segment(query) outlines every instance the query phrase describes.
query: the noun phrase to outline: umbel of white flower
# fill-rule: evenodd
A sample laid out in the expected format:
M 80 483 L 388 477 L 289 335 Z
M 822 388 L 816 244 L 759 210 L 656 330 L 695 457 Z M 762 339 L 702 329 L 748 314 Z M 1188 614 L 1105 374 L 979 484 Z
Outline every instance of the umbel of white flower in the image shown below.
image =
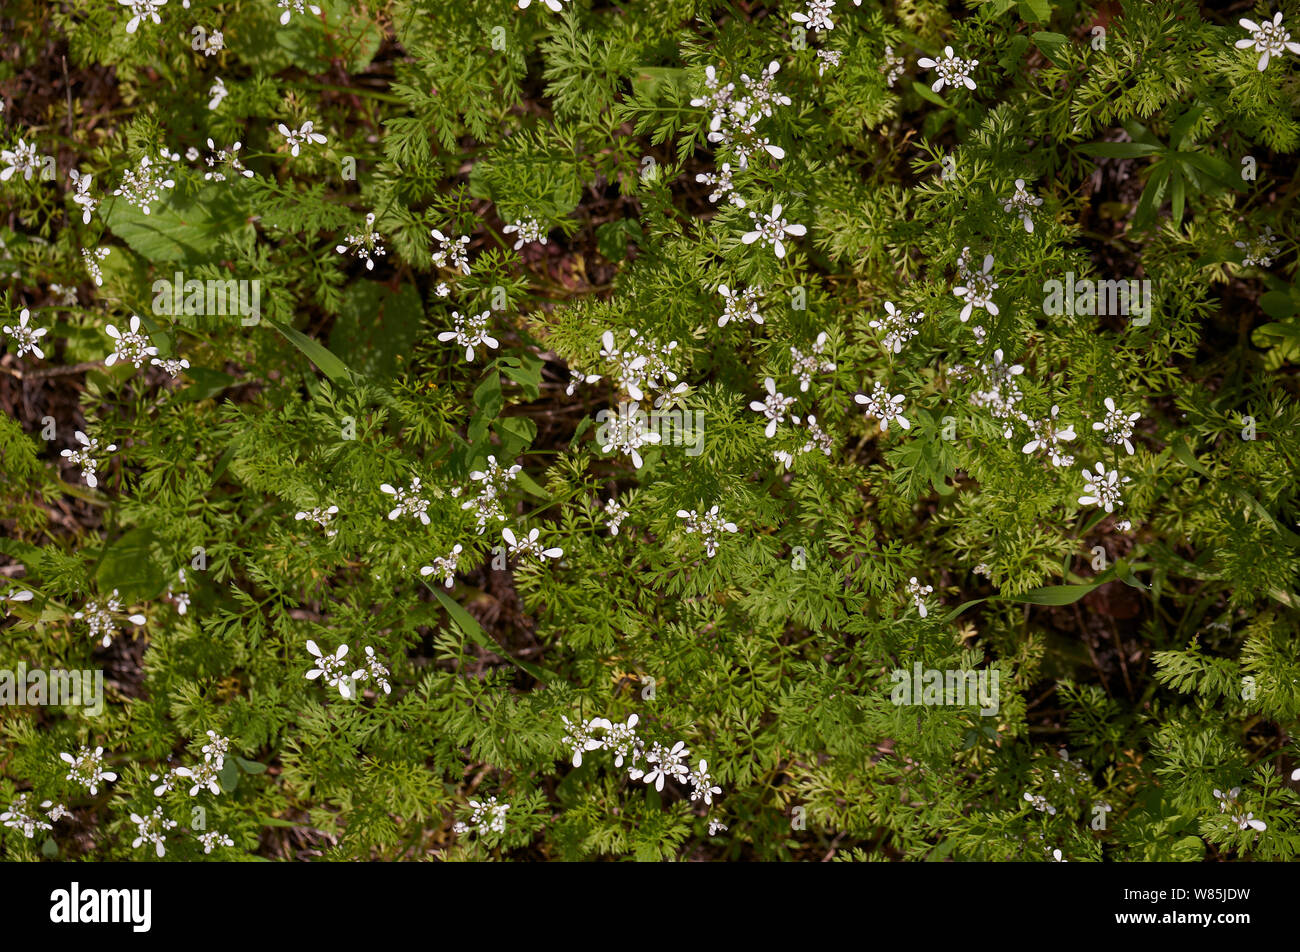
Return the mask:
M 458 567 L 459 556 L 463 550 L 462 544 L 456 543 L 448 555 L 436 557 L 431 565 L 422 566 L 419 571 L 421 576 L 438 575 L 442 577 L 446 588 L 452 588 L 454 581 L 454 576 Z
M 141 318 L 137 315 L 132 315 L 129 322 L 129 329 L 121 332 L 113 323 L 106 326 L 106 334 L 115 341 L 114 351 L 105 358 L 105 366 L 112 366 L 119 361 L 132 364 L 138 369 L 150 358 L 158 354 L 157 348 L 151 344 L 149 336 L 141 331 Z
M 167 4 L 168 0 L 117 0 L 120 5 L 128 7 L 132 16 L 126 26 L 126 33 L 133 34 L 143 20 L 151 20 L 156 25 L 160 25 L 161 20 L 157 11 Z
M 684 529 L 688 533 L 699 533 L 704 544 L 708 558 L 715 557 L 722 532 L 735 533 L 739 530 L 735 523 L 727 521 L 720 514 L 720 506 L 716 504 L 702 515 L 695 510 L 677 510 L 677 517 L 687 520 Z
M 77 620 L 86 620 L 92 639 L 101 639 L 101 647 L 108 647 L 113 637 L 119 631 L 117 622 L 114 616 L 122 612 L 123 607 L 118 590 L 114 588 L 102 607 L 94 600 L 88 601 L 81 611 L 74 613 L 73 618 Z M 135 626 L 143 626 L 147 620 L 143 614 L 132 614 L 126 619 Z
M 313 640 L 308 639 L 306 643 L 307 652 L 315 659 L 314 666 L 304 676 L 310 681 L 321 677 L 330 687 L 336 687 L 344 698 L 350 699 L 355 696 L 354 675 L 347 670 L 344 660 L 349 650 L 347 644 L 340 645 L 333 654 L 324 654 Z
M 792 397 L 786 397 L 776 389 L 775 380 L 771 377 L 767 377 L 763 383 L 768 395 L 762 400 L 752 401 L 750 405 L 751 410 L 763 413 L 768 420 L 765 430 L 765 436 L 770 439 L 774 436 L 779 425 L 785 418 L 787 410 L 796 400 Z
M 313 3 L 307 3 L 303 0 L 277 0 L 277 7 L 284 8 L 279 21 L 281 25 L 287 25 L 293 13 L 305 14 L 305 8 L 310 10 L 313 15 L 319 16 L 322 12 L 320 7 Z
M 775 204 L 771 213 L 762 216 L 751 210 L 749 214 L 757 227 L 741 237 L 742 242 L 747 245 L 759 241 L 772 246 L 778 258 L 783 258 L 786 251 L 784 243 L 788 236 L 802 236 L 806 234 L 806 226 L 799 224 L 790 224 L 782 216 L 783 208 L 782 204 Z
M 1122 486 L 1130 481 L 1129 476 L 1122 477 L 1113 469 L 1107 472 L 1103 464 L 1099 461 L 1096 465 L 1096 475 L 1086 468 L 1082 471 L 1085 481 L 1085 492 L 1077 499 L 1081 505 L 1100 505 L 1108 513 L 1123 505 L 1122 494 Z
M 410 489 L 400 489 L 386 483 L 380 485 L 380 490 L 384 493 L 395 497 L 395 507 L 388 514 L 387 518 L 391 521 L 404 514 L 417 518 L 425 525 L 429 525 L 431 521 L 427 512 L 430 503 L 420 495 L 421 482 L 419 477 L 413 477 Z
M 470 361 L 474 360 L 474 347 L 481 346 L 497 350 L 499 343 L 488 331 L 487 326 L 491 311 L 485 311 L 475 315 L 461 316 L 458 311 L 453 311 L 452 315 L 454 330 L 439 333 L 438 338 L 440 342 L 456 341 L 459 345 L 465 347 L 466 360 Z
M 34 327 L 29 324 L 30 316 L 29 309 L 24 308 L 20 311 L 18 322 L 11 326 L 6 324 L 2 330 L 17 342 L 16 356 L 20 358 L 30 351 L 39 359 L 44 359 L 44 353 L 37 342 L 41 337 L 48 333 L 48 329 Z
M 117 773 L 103 769 L 103 747 L 97 747 L 93 750 L 83 745 L 75 756 L 65 752 L 59 754 L 60 758 L 70 766 L 65 779 L 78 783 L 87 788 L 92 797 L 97 794 L 99 785 L 104 782 L 111 782 L 117 780 Z
M 1024 179 L 1017 179 L 1014 184 L 1015 189 L 1011 197 L 1003 201 L 1004 211 L 1019 216 L 1026 232 L 1031 234 L 1035 228 L 1030 210 L 1043 204 L 1043 199 L 1032 195 L 1027 191 Z
M 647 426 L 648 415 L 634 402 L 630 404 L 621 404 L 618 412 L 606 415 L 603 421 L 600 434 L 602 453 L 617 451 L 630 457 L 636 469 L 640 469 L 643 463 L 639 450 L 644 445 L 661 443 L 661 434 Z
M 964 85 L 971 90 L 976 89 L 976 84 L 970 76 L 971 70 L 978 65 L 979 60 L 965 60 L 954 55 L 953 47 L 947 46 L 944 50 L 944 56 L 937 60 L 926 57 L 918 59 L 918 65 L 924 68 L 937 70 L 938 78 L 931 87 L 934 92 L 939 92 L 945 84 L 952 86 Z
M 1238 40 L 1235 45 L 1238 49 L 1252 48 L 1261 55 L 1256 66 L 1259 71 L 1266 70 L 1272 56 L 1281 56 L 1285 51 L 1300 56 L 1300 43 L 1291 41 L 1291 35 L 1282 25 L 1282 12 L 1277 12 L 1271 22 L 1265 21 L 1262 25 L 1245 18 L 1239 19 L 1239 25 L 1251 33 L 1251 37 Z
M 301 147 L 306 144 L 324 144 L 327 140 L 324 135 L 314 131 L 314 122 L 307 119 L 298 130 L 291 130 L 285 123 L 279 123 L 276 128 L 285 139 L 290 148 L 291 156 L 298 157 Z
M 539 530 L 533 527 L 524 538 L 517 538 L 512 529 L 506 527 L 502 532 L 502 537 L 511 556 L 517 556 L 543 562 L 547 559 L 557 559 L 563 555 L 563 549 L 559 547 L 543 548 L 539 540 Z
M 903 429 L 910 429 L 910 422 L 902 413 L 905 397 L 901 394 L 890 395 L 884 385 L 876 382 L 870 394 L 857 393 L 854 398 L 855 402 L 865 407 L 867 415 L 879 419 L 881 432 L 887 432 L 891 422 L 896 420 Z

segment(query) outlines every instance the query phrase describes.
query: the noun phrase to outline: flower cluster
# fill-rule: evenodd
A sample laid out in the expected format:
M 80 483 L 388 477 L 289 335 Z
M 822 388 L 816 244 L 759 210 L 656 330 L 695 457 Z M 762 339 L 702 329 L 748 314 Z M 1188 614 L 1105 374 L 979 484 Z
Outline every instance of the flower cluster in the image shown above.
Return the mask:
M 720 506 L 716 504 L 702 515 L 696 510 L 677 510 L 677 517 L 687 520 L 684 529 L 688 533 L 699 533 L 704 544 L 708 557 L 712 559 L 716 554 L 722 532 L 734 533 L 738 531 L 736 524 L 725 520 L 720 514 Z
M 44 800 L 38 808 L 45 811 L 48 819 L 41 817 L 29 803 L 29 794 L 21 793 L 11 804 L 8 810 L 0 814 L 0 824 L 8 828 L 20 831 L 25 838 L 32 839 L 38 831 L 49 831 L 53 829 L 52 823 L 71 815 L 62 804 L 56 804 L 50 800 Z
M 459 835 L 474 832 L 480 836 L 491 833 L 501 834 L 505 832 L 506 814 L 510 808 L 509 804 L 498 802 L 497 796 L 491 796 L 482 801 L 472 799 L 468 801 L 471 813 L 468 822 L 458 821 L 453 824 L 453 832 Z
M 11 326 L 6 324 L 2 330 L 17 342 L 16 356 L 20 358 L 30 351 L 39 359 L 44 359 L 44 353 L 39 344 L 39 339 L 48 332 L 48 328 L 37 328 L 29 324 L 30 312 L 26 307 L 20 311 L 18 322 Z
M 156 806 L 153 812 L 142 817 L 135 813 L 130 813 L 130 820 L 137 825 L 137 835 L 132 844 L 132 848 L 138 848 L 146 843 L 151 844 L 155 847 L 156 855 L 161 859 L 165 854 L 165 841 L 167 832 L 176 827 L 177 822 L 165 817 L 161 806 Z
M 134 170 L 128 169 L 124 174 L 122 183 L 112 194 L 121 197 L 131 205 L 136 207 L 145 215 L 151 214 L 151 207 L 157 203 L 161 196 L 162 190 L 175 188 L 175 182 L 171 177 L 172 172 L 171 163 L 179 161 L 181 156 L 177 153 L 171 153 L 164 147 L 159 150 L 160 161 L 156 162 L 148 154 L 142 157 Z
M 677 741 L 670 746 L 653 740 L 648 747 L 637 731 L 639 716 L 633 712 L 623 724 L 601 717 L 593 718 L 580 723 L 572 722 L 565 716 L 561 717 L 566 732 L 562 742 L 569 749 L 574 767 L 581 767 L 584 753 L 605 749 L 613 754 L 615 767 L 626 768 L 629 779 L 655 785 L 656 791 L 662 791 L 667 780 L 691 784 L 690 799 L 711 806 L 714 797 L 722 793 L 722 789 L 714 784 L 708 770 L 706 761 L 700 760 L 694 770 L 688 762 L 689 754 L 684 741 Z
M 473 471 L 469 474 L 472 481 L 479 484 L 476 496 L 462 504 L 462 510 L 473 510 L 479 535 L 486 530 L 487 523 L 491 518 L 503 523 L 507 517 L 502 503 L 502 499 L 510 483 L 514 481 L 523 468 L 519 463 L 505 468 L 499 465 L 494 455 L 488 455 L 486 469 Z
M 391 685 L 388 678 L 391 673 L 369 646 L 365 647 L 365 667 L 349 671 L 344 660 L 350 649 L 346 643 L 339 645 L 333 654 L 323 653 L 314 640 L 309 639 L 306 643 L 307 652 L 314 658 L 313 665 L 304 676 L 311 681 L 321 677 L 328 686 L 337 688 L 342 697 L 353 700 L 357 695 L 357 684 L 370 679 L 386 694 L 391 693 Z M 220 765 L 215 769 L 220 770 Z
M 648 416 L 637 403 L 621 404 L 616 412 L 605 412 L 597 438 L 603 453 L 619 452 L 630 457 L 635 468 L 640 469 L 643 461 L 639 451 L 642 446 L 661 443 L 661 434 L 648 426 Z
M 904 429 L 910 429 L 910 421 L 902 414 L 905 397 L 901 394 L 890 394 L 883 384 L 876 382 L 870 394 L 859 393 L 854 396 L 855 402 L 865 407 L 867 416 L 879 419 L 881 432 L 887 432 L 891 422 L 896 421 Z
M 946 46 L 943 57 L 937 60 L 927 57 L 919 58 L 918 65 L 923 68 L 935 69 L 939 77 L 930 88 L 937 93 L 946 85 L 953 87 L 964 85 L 971 90 L 976 89 L 976 84 L 969 74 L 979 64 L 978 60 L 966 60 L 955 55 L 953 47 Z
M 117 773 L 103 769 L 103 747 L 97 747 L 93 750 L 83 745 L 75 756 L 65 752 L 59 754 L 60 758 L 70 766 L 65 779 L 78 783 L 87 788 L 92 796 L 96 795 L 100 784 L 107 781 L 111 782 L 117 780 Z
M 925 318 L 924 312 L 905 312 L 899 309 L 891 301 L 885 301 L 884 306 L 886 314 L 883 318 L 875 318 L 870 321 L 868 326 L 882 332 L 882 347 L 896 355 L 901 353 L 906 342 L 920 333 L 919 326 Z
M 93 600 L 87 602 L 84 607 L 73 615 L 74 620 L 86 620 L 92 640 L 100 640 L 102 647 L 108 647 L 119 630 L 118 622 L 115 616 L 122 614 L 123 607 L 118 590 L 114 588 L 102 606 Z M 147 620 L 143 614 L 127 615 L 127 621 L 136 626 L 143 626 Z
M 487 328 L 488 322 L 491 312 L 487 310 L 475 315 L 462 316 L 458 311 L 452 311 L 453 330 L 439 333 L 438 340 L 445 343 L 453 340 L 465 348 L 466 360 L 473 361 L 475 357 L 474 348 L 480 346 L 496 350 L 499 346 L 498 340 L 491 336 Z
M 397 488 L 387 483 L 381 484 L 380 489 L 384 493 L 395 497 L 395 506 L 388 514 L 387 518 L 391 521 L 396 519 L 405 514 L 417 518 L 425 525 L 429 525 L 431 520 L 428 514 L 429 501 L 421 495 L 421 482 L 419 477 L 414 477 L 408 489 Z

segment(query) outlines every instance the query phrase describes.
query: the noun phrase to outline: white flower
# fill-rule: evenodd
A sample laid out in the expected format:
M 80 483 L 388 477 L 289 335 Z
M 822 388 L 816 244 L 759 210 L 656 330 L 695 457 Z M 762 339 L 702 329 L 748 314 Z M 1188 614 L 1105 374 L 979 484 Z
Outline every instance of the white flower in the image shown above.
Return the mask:
M 179 153 L 169 153 L 165 147 L 159 150 L 161 161 L 157 163 L 148 155 L 142 157 L 135 169 L 129 169 L 124 173 L 121 186 L 114 190 L 113 195 L 123 197 L 130 204 L 138 208 L 145 215 L 151 214 L 151 206 L 159 200 L 162 189 L 171 189 L 175 187 L 175 182 L 171 177 L 171 162 L 179 161 L 180 157 Z
M 191 797 L 196 796 L 201 790 L 206 789 L 215 796 L 220 794 L 221 790 L 219 783 L 219 770 L 211 763 L 206 761 L 192 768 L 182 767 L 176 768 L 173 772 L 176 777 L 186 778 L 191 781 L 189 793 Z
M 1123 484 L 1130 482 L 1129 477 L 1120 478 L 1118 472 L 1114 470 L 1107 472 L 1102 463 L 1098 461 L 1095 476 L 1086 468 L 1082 471 L 1085 481 L 1085 494 L 1079 497 L 1078 502 L 1083 505 L 1100 505 L 1108 512 L 1112 512 L 1115 507 L 1123 505 L 1121 493 Z
M 141 21 L 151 19 L 155 25 L 159 25 L 161 21 L 157 10 L 166 4 L 169 0 L 118 0 L 119 4 L 129 8 L 132 15 L 126 26 L 126 32 L 131 35 L 136 31 Z
M 98 484 L 97 477 L 97 470 L 99 463 L 97 456 L 100 450 L 97 439 L 89 437 L 80 430 L 74 432 L 74 438 L 82 447 L 75 449 L 65 449 L 60 453 L 72 464 L 81 468 L 82 477 L 90 488 L 96 488 Z M 103 448 L 103 452 L 114 452 L 117 448 L 114 443 Z
M 732 172 L 730 163 L 724 161 L 716 173 L 707 172 L 697 173 L 696 181 L 713 189 L 707 199 L 712 203 L 716 202 L 725 195 L 730 203 L 738 207 L 745 207 L 746 202 L 735 189 L 732 179 Z
M 48 329 L 29 326 L 30 312 L 26 307 L 19 312 L 19 320 L 14 326 L 4 325 L 3 331 L 15 339 L 17 346 L 16 356 L 20 358 L 30 351 L 39 359 L 44 359 L 44 353 L 38 344 L 39 338 L 48 333 Z
M 1007 421 L 1003 433 L 1008 440 L 1014 432 L 1010 420 L 1023 417 L 1017 406 L 1023 396 L 1015 380 L 1016 376 L 1023 374 L 1024 368 L 1020 364 L 1009 365 L 1004 362 L 1003 350 L 995 349 L 993 362 L 977 361 L 977 368 L 984 381 L 984 389 L 973 392 L 970 398 L 972 405 L 979 407 L 988 407 L 995 418 Z
M 6 168 L 0 171 L 0 181 L 7 181 L 16 173 L 21 172 L 25 180 L 30 181 L 34 173 L 39 170 L 41 163 L 40 158 L 37 153 L 35 144 L 27 144 L 21 137 L 13 150 L 0 150 L 0 164 L 6 164 Z
M 737 533 L 738 527 L 734 523 L 726 521 L 720 514 L 720 507 L 716 503 L 709 511 L 701 515 L 695 510 L 677 510 L 677 516 L 686 520 L 685 531 L 689 533 L 699 533 L 704 544 L 709 558 L 715 557 L 721 532 Z
M 1023 794 L 1024 800 L 1030 802 L 1038 812 L 1045 812 L 1051 815 L 1055 815 L 1057 811 L 1055 807 L 1048 802 L 1044 796 L 1040 795 L 1032 795 L 1027 792 Z
M 226 167 L 241 176 L 247 178 L 254 177 L 254 172 L 244 167 L 238 156 L 238 152 L 242 147 L 242 143 L 237 141 L 228 149 L 217 149 L 213 140 L 208 138 L 207 145 L 212 154 L 205 159 L 206 165 L 213 170 L 205 173 L 204 180 L 221 182 L 226 180 L 226 174 L 217 167 Z
M 472 812 L 468 827 L 464 824 L 460 824 L 461 828 L 458 832 L 464 832 L 472 826 L 479 835 L 490 833 L 504 833 L 506 812 L 511 808 L 508 804 L 500 804 L 494 795 L 481 802 L 474 800 L 468 800 Z
M 436 574 L 443 577 L 445 588 L 453 587 L 455 573 L 458 567 L 458 560 L 463 548 L 461 544 L 457 543 L 453 547 L 448 555 L 444 557 L 440 556 L 435 558 L 432 565 L 423 566 L 419 571 L 422 576 Z
M 116 781 L 117 773 L 103 770 L 103 747 L 96 747 L 93 751 L 87 746 L 82 746 L 75 757 L 67 752 L 60 753 L 60 758 L 70 766 L 66 776 L 67 780 L 76 782 L 87 788 L 92 796 L 96 795 L 100 784 L 107 781 Z
M 520 250 L 525 243 L 538 242 L 543 245 L 548 244 L 548 238 L 546 233 L 538 222 L 532 219 L 517 219 L 511 224 L 503 227 L 503 233 L 516 233 L 516 239 L 513 250 Z
M 701 758 L 697 770 L 691 772 L 689 778 L 692 785 L 692 789 L 690 797 L 692 801 L 702 799 L 706 805 L 712 805 L 713 797 L 722 793 L 721 787 L 714 785 L 707 768 L 707 762 Z
M 733 290 L 723 283 L 718 290 L 725 300 L 723 315 L 718 318 L 717 327 L 723 327 L 731 321 L 750 321 L 761 326 L 765 320 L 759 310 L 758 301 L 762 295 L 762 288 L 757 285 L 743 290 L 739 289 Z
M 575 768 L 581 766 L 584 752 L 600 749 L 603 745 L 602 740 L 592 737 L 592 731 L 600 725 L 594 720 L 585 721 L 579 724 L 569 721 L 568 717 L 561 715 L 566 732 L 562 742 L 570 749 L 572 756 L 572 763 Z
M 159 367 L 165 372 L 173 378 L 178 377 L 181 372 L 190 368 L 190 364 L 187 359 L 182 358 L 178 359 L 174 358 L 162 359 L 153 357 L 150 361 L 151 365 Z
M 355 693 L 352 676 L 348 672 L 343 660 L 348 652 L 348 644 L 339 645 L 334 654 L 323 654 L 315 642 L 309 639 L 306 643 L 307 651 L 316 659 L 315 666 L 306 673 L 305 677 L 310 680 L 322 677 L 329 686 L 336 687 L 344 698 L 352 698 Z
M 304 15 L 307 11 L 303 8 L 309 9 L 313 15 L 320 16 L 321 8 L 313 3 L 307 3 L 303 0 L 277 0 L 277 7 L 285 9 L 280 18 L 281 25 L 287 25 L 293 12 Z
M 1104 401 L 1107 412 L 1103 420 L 1092 424 L 1093 430 L 1104 432 L 1104 440 L 1109 445 L 1123 445 L 1129 455 L 1133 455 L 1135 450 L 1131 440 L 1133 433 L 1133 424 L 1141 417 L 1139 412 L 1127 414 L 1117 409 L 1113 398 L 1107 397 Z
M 470 240 L 468 236 L 463 235 L 453 239 L 443 234 L 440 230 L 435 228 L 431 230 L 432 237 L 438 242 L 439 246 L 432 254 L 433 262 L 438 266 L 460 271 L 468 276 L 471 272 L 468 260 L 467 248 Z
M 205 732 L 210 740 L 201 749 L 206 761 L 215 761 L 215 770 L 220 771 L 224 765 L 225 755 L 229 752 L 230 742 L 229 738 L 219 735 L 213 730 L 209 729 Z
M 728 830 L 728 826 L 720 820 L 714 819 L 710 819 L 708 829 L 708 835 L 714 836 L 721 832 Z
M 900 310 L 890 301 L 885 301 L 884 306 L 887 313 L 885 317 L 871 320 L 868 326 L 884 332 L 881 342 L 885 349 L 895 354 L 900 354 L 905 343 L 920 333 L 918 326 L 925 318 L 924 312 L 906 313 Z
M 614 723 L 602 718 L 595 719 L 592 724 L 603 728 L 605 732 L 601 743 L 604 748 L 615 754 L 615 767 L 622 767 L 626 758 L 631 757 L 633 764 L 637 762 L 644 752 L 644 747 L 635 729 L 640 716 L 633 712 L 623 724 Z
M 880 72 L 887 73 L 887 85 L 892 88 L 897 80 L 905 70 L 905 62 L 903 58 L 896 55 L 891 45 L 885 45 L 884 50 L 884 62 L 879 68 Z
M 798 12 L 791 15 L 791 19 L 800 23 L 806 23 L 813 32 L 818 34 L 834 29 L 834 24 L 830 17 L 835 5 L 835 0 L 808 0 L 806 13 Z
M 903 429 L 910 429 L 910 422 L 902 413 L 905 397 L 901 394 L 890 395 L 884 385 L 878 382 L 873 387 L 871 394 L 856 394 L 854 398 L 855 402 L 866 407 L 867 414 L 880 420 L 881 432 L 888 432 L 890 422 L 896 420 Z
M 751 410 L 763 413 L 768 421 L 765 430 L 765 436 L 770 439 L 775 435 L 778 425 L 784 420 L 787 409 L 796 402 L 794 397 L 786 397 L 776 390 L 775 382 L 772 377 L 766 377 L 763 385 L 767 391 L 767 396 L 762 400 L 752 401 L 750 405 Z
M 953 48 L 947 45 L 944 50 L 944 57 L 938 60 L 925 57 L 918 59 L 918 66 L 928 69 L 933 68 L 937 71 L 939 78 L 930 86 L 934 92 L 940 91 L 945 84 L 955 87 L 962 84 L 972 90 L 976 89 L 976 84 L 970 77 L 971 70 L 978 65 L 978 60 L 965 60 L 955 56 Z
M 474 348 L 479 345 L 496 350 L 499 346 L 498 340 L 491 336 L 487 329 L 488 320 L 491 314 L 489 310 L 476 315 L 461 316 L 457 310 L 452 312 L 454 330 L 439 333 L 438 340 L 443 343 L 454 340 L 461 346 L 465 346 L 466 360 L 472 361 L 474 357 Z
M 1032 196 L 1026 189 L 1024 179 L 1016 179 L 1015 184 L 1015 190 L 1012 196 L 1003 202 L 1004 211 L 1018 215 L 1022 221 L 1025 231 L 1029 233 L 1033 232 L 1034 226 L 1030 210 L 1043 204 L 1043 198 Z
M 92 639 L 99 639 L 102 634 L 101 646 L 109 647 L 112 638 L 119 630 L 114 615 L 121 613 L 123 606 L 120 600 L 118 589 L 113 589 L 102 608 L 95 600 L 88 601 L 82 609 L 72 615 L 75 620 L 86 620 Z M 139 613 L 128 616 L 127 620 L 138 627 L 144 625 L 147 620 L 145 616 Z
M 1060 443 L 1072 441 L 1077 437 L 1072 426 L 1057 427 L 1058 405 L 1052 405 L 1049 418 L 1039 421 L 1027 420 L 1033 438 L 1022 446 L 1022 453 L 1029 454 L 1041 449 L 1047 451 L 1053 466 L 1069 466 L 1073 464 L 1073 457 L 1062 453 L 1058 448 Z
M 134 813 L 129 814 L 131 821 L 137 825 L 137 836 L 132 844 L 133 848 L 137 848 L 146 843 L 151 843 L 155 846 L 156 854 L 161 859 L 165 854 L 165 835 L 167 831 L 176 827 L 178 823 L 163 816 L 163 807 L 157 806 L 152 813 L 142 817 Z
M 346 235 L 343 243 L 336 246 L 336 253 L 345 254 L 350 251 L 359 258 L 365 261 L 366 270 L 374 270 L 374 257 L 382 257 L 387 253 L 382 241 L 382 237 L 375 232 L 373 227 L 376 216 L 372 213 L 368 213 L 366 217 L 366 227 L 363 233 Z
M 1249 244 L 1245 241 L 1240 240 L 1233 242 L 1235 246 L 1246 252 L 1243 257 L 1242 266 L 1247 267 L 1256 267 L 1267 268 L 1271 266 L 1277 240 L 1270 226 L 1266 226 L 1263 233 L 1253 238 Z
M 609 453 L 616 450 L 631 458 L 635 468 L 639 469 L 643 463 L 639 450 L 643 445 L 661 443 L 661 434 L 647 426 L 648 415 L 635 403 L 621 404 L 617 413 L 607 413 L 598 435 L 602 452 Z
M 198 835 L 197 839 L 203 846 L 205 854 L 210 854 L 213 849 L 217 847 L 230 847 L 234 845 L 234 841 L 229 836 L 216 831 L 208 831 Z
M 611 536 L 617 536 L 622 523 L 629 514 L 628 510 L 624 508 L 614 499 L 610 499 L 604 506 L 604 511 Z
M 78 303 L 77 288 L 73 286 L 66 287 L 52 282 L 49 287 L 51 295 L 57 298 L 58 303 L 64 307 L 75 307 Z
M 218 108 L 220 104 L 229 94 L 223 80 L 219 77 L 215 77 L 208 94 L 211 97 L 207 105 L 209 110 L 214 110 Z
M 306 120 L 297 131 L 292 130 L 282 122 L 277 125 L 277 129 L 290 147 L 291 156 L 299 156 L 301 146 L 308 143 L 323 144 L 327 141 L 325 136 L 314 131 L 314 123 L 310 120 Z M 282 20 L 289 15 L 287 11 Z
M 908 590 L 914 601 L 916 607 L 921 618 L 926 618 L 928 615 L 928 608 L 925 601 L 925 597 L 933 592 L 933 587 L 929 585 L 921 585 L 916 576 L 910 578 L 908 585 Z
M 427 512 L 430 503 L 419 494 L 421 486 L 419 477 L 413 477 L 410 489 L 398 489 L 387 483 L 381 484 L 380 490 L 386 494 L 394 496 L 396 505 L 388 514 L 388 520 L 395 520 L 405 513 L 419 519 L 425 525 L 430 525 L 430 519 Z
M 649 767 L 641 779 L 647 784 L 653 783 L 657 791 L 662 791 L 666 779 L 687 780 L 690 776 L 690 769 L 683 761 L 690 755 L 683 741 L 677 741 L 671 749 L 655 741 L 646 756 Z
M 161 782 L 154 788 L 153 792 L 155 796 L 161 797 L 175 789 L 175 779 L 177 774 L 176 769 L 166 771 L 163 775 L 151 774 L 149 778 L 150 782 L 161 780 Z
M 139 316 L 131 315 L 129 329 L 124 332 L 118 330 L 115 325 L 107 324 L 106 333 L 116 342 L 113 352 L 105 358 L 105 366 L 112 366 L 119 360 L 125 363 L 131 363 L 138 369 L 145 363 L 146 359 L 157 355 L 158 349 L 151 345 L 148 335 L 140 332 L 141 320 Z
M 513 531 L 509 528 L 504 528 L 501 535 L 507 546 L 510 555 L 527 557 L 543 561 L 547 559 L 557 559 L 563 555 L 563 549 L 558 547 L 543 548 L 538 541 L 539 532 L 537 528 L 532 529 L 524 539 L 517 539 Z
M 37 831 L 48 831 L 53 829 L 52 825 L 34 814 L 28 804 L 28 793 L 23 793 L 18 796 L 7 811 L 0 813 L 0 822 L 6 827 L 21 831 L 26 838 L 32 839 Z M 51 801 L 45 801 L 46 805 Z
M 1279 56 L 1287 51 L 1300 56 L 1300 43 L 1292 42 L 1290 33 L 1282 27 L 1282 12 L 1277 12 L 1272 22 L 1265 21 L 1262 25 L 1245 18 L 1239 19 L 1239 25 L 1253 35 L 1249 38 L 1238 40 L 1234 45 L 1239 49 L 1246 49 L 1252 47 L 1261 54 L 1256 68 L 1261 71 L 1267 68 L 1271 56 Z
M 333 505 L 327 508 L 317 507 L 295 513 L 295 521 L 310 520 L 326 530 L 326 537 L 332 537 L 337 535 L 337 529 L 330 528 L 330 524 L 334 515 L 339 512 L 339 508 Z
M 835 371 L 837 365 L 830 361 L 820 359 L 823 354 L 828 335 L 824 332 L 820 332 L 810 351 L 807 355 L 792 345 L 790 349 L 793 365 L 793 371 L 799 380 L 801 392 L 808 392 L 814 374 Z
M 206 56 L 214 56 L 225 48 L 224 43 L 224 36 L 222 31 L 214 30 L 207 34 L 206 38 L 201 48 Z
M 552 12 L 561 12 L 563 8 L 560 0 L 541 0 Z M 527 9 L 531 4 L 532 0 L 518 0 L 518 9 Z
M 106 247 L 93 250 L 82 248 L 83 259 L 89 274 L 96 286 L 103 286 L 103 278 L 100 264 L 113 249 Z
M 775 204 L 771 213 L 760 217 L 756 212 L 750 211 L 750 216 L 757 225 L 756 229 L 745 234 L 741 239 L 744 244 L 748 245 L 760 240 L 764 243 L 772 245 L 778 258 L 783 258 L 785 254 L 784 242 L 788 236 L 802 236 L 806 234 L 806 226 L 799 224 L 790 224 L 782 217 L 783 205 Z
M 578 384 L 594 384 L 602 379 L 601 375 L 591 374 L 587 374 L 570 368 L 570 379 L 566 386 L 566 395 L 571 396 L 576 392 Z
M 90 195 L 89 191 L 94 175 L 80 173 L 77 169 L 72 169 L 69 174 L 75 189 L 72 199 L 75 204 L 82 206 L 83 212 L 83 224 L 90 224 L 92 213 L 97 209 L 99 202 Z
M 372 647 L 367 646 L 364 650 L 366 655 L 365 662 L 366 667 L 354 671 L 352 677 L 354 681 L 363 681 L 372 678 L 385 694 L 391 694 L 391 685 L 388 679 L 390 672 L 375 653 Z
M 992 254 L 986 254 L 981 271 L 966 271 L 964 275 L 959 275 L 959 279 L 965 283 L 954 288 L 953 293 L 966 301 L 960 315 L 960 320 L 964 323 L 969 320 L 973 309 L 977 307 L 985 309 L 991 316 L 997 316 L 999 312 L 997 305 L 992 301 L 992 292 L 1000 286 L 990 277 L 994 260 Z
M 827 67 L 838 67 L 842 55 L 841 51 L 834 50 L 818 49 L 817 54 L 819 59 L 818 68 L 818 73 L 819 77 L 823 75 Z M 892 86 L 892 75 L 891 73 L 890 85 Z
M 34 593 L 29 590 L 19 589 L 6 592 L 0 594 L 0 605 L 7 603 L 16 603 L 33 601 Z M 5 613 L 2 617 L 8 617 L 6 609 Z

